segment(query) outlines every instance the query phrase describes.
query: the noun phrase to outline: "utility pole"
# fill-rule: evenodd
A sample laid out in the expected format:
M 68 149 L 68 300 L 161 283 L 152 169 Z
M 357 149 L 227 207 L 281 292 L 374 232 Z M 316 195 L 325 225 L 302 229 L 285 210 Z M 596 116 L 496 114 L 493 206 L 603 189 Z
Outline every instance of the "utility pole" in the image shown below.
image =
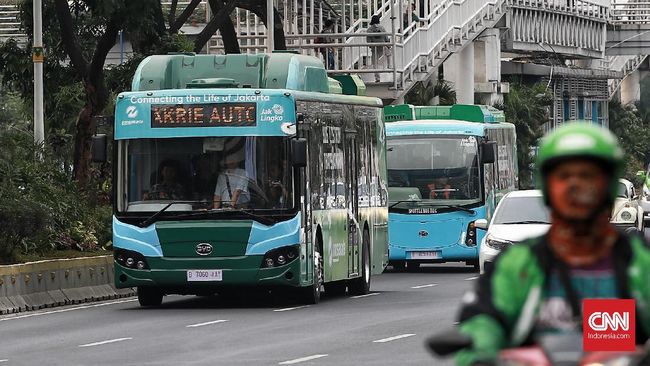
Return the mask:
M 274 50 L 274 5 L 273 0 L 267 0 L 267 52 L 270 53 Z
M 35 143 L 40 145 L 44 142 L 43 87 L 43 66 L 44 58 L 42 32 L 42 0 L 33 0 L 33 22 L 34 26 L 33 45 L 34 83 L 34 135 Z

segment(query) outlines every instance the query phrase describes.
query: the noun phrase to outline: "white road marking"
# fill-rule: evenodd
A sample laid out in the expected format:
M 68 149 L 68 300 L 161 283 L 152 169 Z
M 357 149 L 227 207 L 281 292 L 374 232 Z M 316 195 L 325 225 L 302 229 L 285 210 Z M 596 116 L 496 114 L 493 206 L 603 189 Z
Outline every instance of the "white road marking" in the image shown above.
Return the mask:
M 373 341 L 373 343 L 384 343 L 396 340 L 413 336 L 417 335 L 415 334 L 401 334 L 403 335 L 399 335 L 391 337 Z
M 109 340 L 97 342 L 81 345 L 78 346 L 80 347 L 88 347 L 101 345 L 113 343 L 133 339 L 130 337 L 126 337 L 128 338 L 120 338 Z
M 381 293 L 371 293 L 364 295 L 353 296 L 350 298 L 355 299 L 367 297 L 378 295 Z
M 10 361 L 7 359 L 2 359 L 1 361 L 0 359 L 0 363 L 6 362 Z
M 480 278 L 477 276 L 473 277 L 467 278 L 464 280 L 467 281 L 474 280 Z
M 436 284 L 425 284 L 427 285 L 422 285 L 410 287 L 413 289 L 418 289 L 432 287 L 438 285 Z
M 189 325 L 185 326 L 189 328 L 195 327 L 198 327 L 208 325 L 216 324 L 226 322 L 229 320 L 214 320 L 216 321 L 212 321 L 201 323 Z
M 309 307 L 309 305 L 305 305 L 301 306 L 285 308 L 272 310 L 275 312 L 281 312 L 294 310 L 298 309 L 305 308 Z
M 99 307 L 117 304 L 129 302 L 137 301 L 137 299 L 131 299 L 127 300 L 115 301 L 111 302 L 91 305 L 87 305 L 70 308 L 58 310 L 29 314 L 18 316 L 0 319 L 0 322 L 5 321 L 14 320 L 32 317 L 60 313 L 91 308 L 95 307 Z
M 314 355 L 296 359 L 287 361 L 279 362 L 279 365 L 286 365 L 299 363 L 316 359 L 326 357 L 329 355 L 327 354 L 317 354 L 319 355 Z

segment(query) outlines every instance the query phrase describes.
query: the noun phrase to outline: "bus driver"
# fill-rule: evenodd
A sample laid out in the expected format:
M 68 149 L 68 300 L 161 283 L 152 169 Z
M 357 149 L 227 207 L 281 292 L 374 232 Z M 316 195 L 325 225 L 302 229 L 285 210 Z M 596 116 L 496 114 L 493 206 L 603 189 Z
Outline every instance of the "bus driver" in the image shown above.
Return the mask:
M 248 181 L 245 170 L 240 167 L 240 163 L 244 160 L 242 152 L 237 152 L 227 156 L 224 162 L 226 169 L 219 175 L 214 193 L 213 206 L 216 209 L 222 207 L 222 202 L 224 207 L 229 207 L 246 208 L 250 200 L 250 196 L 248 188 Z

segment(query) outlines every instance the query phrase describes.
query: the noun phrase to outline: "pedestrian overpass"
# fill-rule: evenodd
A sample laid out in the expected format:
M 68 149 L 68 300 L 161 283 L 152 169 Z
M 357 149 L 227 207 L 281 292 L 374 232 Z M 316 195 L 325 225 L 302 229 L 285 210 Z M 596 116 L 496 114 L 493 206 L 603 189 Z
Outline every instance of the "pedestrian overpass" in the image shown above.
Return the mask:
M 635 0 L 337 0 L 273 0 L 282 24 L 288 49 L 317 56 L 319 48 L 329 48 L 335 52 L 335 64 L 328 74 L 335 75 L 352 73 L 360 75 L 367 85 L 367 95 L 380 97 L 387 103 L 398 101 L 418 82 L 435 76 L 443 65 L 445 80 L 452 82 L 460 103 L 474 103 L 474 94 L 485 97 L 486 103 L 508 90 L 508 84 L 501 82 L 502 59 L 533 58 L 544 55 L 559 62 L 565 59 L 584 60 L 573 64 L 547 67 L 544 72 L 571 75 L 576 65 L 591 69 L 591 73 L 608 80 L 606 95 L 611 98 L 621 89 L 627 89 L 625 75 L 632 86 L 639 84 L 638 68 L 647 63 L 644 53 L 646 42 L 650 42 L 650 3 Z M 265 22 L 250 11 L 237 8 L 231 16 L 242 52 L 253 53 L 267 51 Z M 0 10 L 0 41 L 15 37 L 20 45 L 29 39 L 20 31 L 17 5 L 1 5 Z M 372 15 L 378 15 L 390 42 L 373 44 L 367 42 L 367 29 Z M 315 42 L 320 35 L 324 20 L 329 18 L 335 20 L 335 29 L 326 36 L 331 43 L 319 44 Z M 371 47 L 375 45 L 390 47 L 390 54 L 373 65 Z M 222 53 L 225 48 L 218 32 L 205 48 L 207 53 Z M 410 3 L 421 21 L 403 20 L 409 11 Z M 202 6 L 207 11 L 206 18 L 210 19 L 209 6 Z M 380 74 L 380 82 L 375 81 L 375 73 Z M 634 91 L 622 95 L 636 96 Z M 179 0 L 179 6 L 190 1 Z

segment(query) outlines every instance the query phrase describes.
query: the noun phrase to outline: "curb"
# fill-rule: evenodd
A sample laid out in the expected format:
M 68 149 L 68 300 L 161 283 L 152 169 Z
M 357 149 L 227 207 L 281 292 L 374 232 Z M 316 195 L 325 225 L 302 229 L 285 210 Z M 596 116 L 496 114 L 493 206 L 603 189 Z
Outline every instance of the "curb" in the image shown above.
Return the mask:
M 135 288 L 121 289 L 116 289 L 114 285 L 114 277 L 113 256 L 104 256 L 67 259 L 49 260 L 12 265 L 0 266 L 0 314 L 8 314 L 59 306 L 134 296 L 136 292 Z

